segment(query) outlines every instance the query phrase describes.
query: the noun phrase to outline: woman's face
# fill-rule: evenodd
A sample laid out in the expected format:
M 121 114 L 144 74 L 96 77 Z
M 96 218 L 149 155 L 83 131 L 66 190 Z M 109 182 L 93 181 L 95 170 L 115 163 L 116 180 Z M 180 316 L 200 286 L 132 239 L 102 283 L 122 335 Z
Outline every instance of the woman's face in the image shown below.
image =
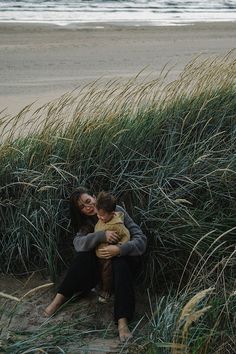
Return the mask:
M 95 215 L 97 212 L 95 205 L 96 204 L 96 200 L 95 196 L 92 196 L 86 193 L 82 193 L 84 194 L 81 194 L 80 198 L 78 201 L 78 206 L 82 214 L 89 216 Z

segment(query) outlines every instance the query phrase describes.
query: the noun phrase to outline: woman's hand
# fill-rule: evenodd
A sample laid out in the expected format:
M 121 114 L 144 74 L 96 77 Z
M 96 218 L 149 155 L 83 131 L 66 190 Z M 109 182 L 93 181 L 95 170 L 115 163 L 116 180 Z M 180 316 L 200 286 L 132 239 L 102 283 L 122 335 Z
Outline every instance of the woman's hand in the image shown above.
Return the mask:
M 120 255 L 120 248 L 118 246 L 114 245 L 109 245 L 104 247 L 100 249 L 99 248 L 99 253 L 101 257 L 102 258 L 107 259 L 111 259 L 113 257 Z
M 111 231 L 107 230 L 106 232 L 105 230 L 106 240 L 107 242 L 113 244 L 115 244 L 119 242 L 120 241 L 120 237 L 115 231 Z

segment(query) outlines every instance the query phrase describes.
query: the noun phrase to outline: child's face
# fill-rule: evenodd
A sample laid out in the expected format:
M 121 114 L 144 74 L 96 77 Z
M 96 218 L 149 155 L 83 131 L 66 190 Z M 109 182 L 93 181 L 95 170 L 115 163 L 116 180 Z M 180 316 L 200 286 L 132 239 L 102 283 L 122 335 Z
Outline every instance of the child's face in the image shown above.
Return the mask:
M 115 213 L 114 211 L 112 212 L 106 212 L 106 211 L 102 209 L 98 209 L 100 210 L 97 210 L 97 215 L 99 219 L 100 220 L 105 223 L 109 222 L 113 217 Z

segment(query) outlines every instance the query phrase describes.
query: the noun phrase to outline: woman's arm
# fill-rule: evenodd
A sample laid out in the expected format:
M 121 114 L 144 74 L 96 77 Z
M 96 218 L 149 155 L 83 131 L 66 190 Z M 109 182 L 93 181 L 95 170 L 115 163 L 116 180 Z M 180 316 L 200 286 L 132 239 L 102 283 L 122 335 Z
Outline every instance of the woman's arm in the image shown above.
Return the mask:
M 146 248 L 147 239 L 138 225 L 137 225 L 123 208 L 119 206 L 115 210 L 124 212 L 124 223 L 130 233 L 130 240 L 126 243 L 119 246 L 119 254 L 122 256 L 130 255 L 131 256 L 141 255 L 145 252 Z M 87 234 L 87 235 L 82 232 L 78 232 L 75 237 L 73 241 L 74 247 L 77 252 L 84 252 L 89 251 L 93 249 L 103 242 L 107 242 L 105 231 L 98 231 L 91 233 Z
M 106 242 L 106 238 L 105 231 L 96 231 L 98 232 L 88 233 L 90 234 L 85 234 L 82 232 L 78 232 L 74 238 L 73 243 L 74 247 L 77 252 L 84 252 L 89 251 L 93 249 L 99 244 L 103 242 Z
M 122 211 L 124 214 L 124 223 L 127 229 L 129 230 L 130 234 L 130 239 L 131 240 L 126 243 L 119 246 L 120 250 L 120 255 L 123 256 L 130 255 L 128 256 L 133 256 L 142 255 L 145 251 L 146 249 L 147 239 L 140 228 L 132 219 L 128 214 L 122 207 L 118 206 L 117 206 L 116 210 L 118 211 Z

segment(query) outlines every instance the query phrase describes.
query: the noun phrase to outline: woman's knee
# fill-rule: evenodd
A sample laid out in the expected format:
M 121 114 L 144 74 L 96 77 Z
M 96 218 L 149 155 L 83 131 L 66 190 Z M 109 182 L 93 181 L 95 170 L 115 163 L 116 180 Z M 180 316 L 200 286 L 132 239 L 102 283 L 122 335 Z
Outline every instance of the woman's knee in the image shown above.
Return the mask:
M 96 263 L 96 257 L 94 253 L 94 252 L 89 251 L 87 252 L 81 252 L 77 253 L 75 258 L 71 266 L 73 268 L 87 269 L 91 267 L 95 267 Z
M 127 261 L 125 257 L 113 257 L 112 260 L 112 267 L 115 271 L 116 269 L 120 270 L 125 269 L 129 266 L 128 265 Z
M 123 279 L 127 279 L 132 280 L 132 273 L 130 268 L 129 263 L 126 258 L 127 257 L 116 257 L 112 258 L 112 268 L 113 278 L 116 279 L 120 278 Z

